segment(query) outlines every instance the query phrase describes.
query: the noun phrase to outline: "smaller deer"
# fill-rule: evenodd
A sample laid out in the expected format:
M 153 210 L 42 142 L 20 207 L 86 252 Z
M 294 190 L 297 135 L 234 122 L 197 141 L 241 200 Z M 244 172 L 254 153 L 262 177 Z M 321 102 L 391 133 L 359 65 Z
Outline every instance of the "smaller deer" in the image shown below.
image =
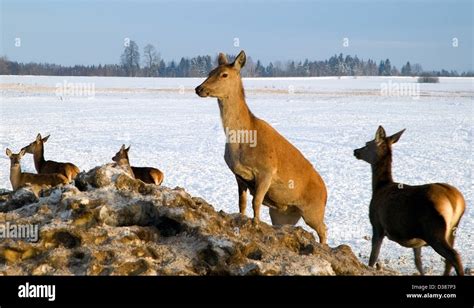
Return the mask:
M 416 186 L 411 186 L 394 182 L 392 178 L 392 145 L 397 142 L 405 130 L 399 132 L 391 136 L 387 137 L 383 127 L 379 126 L 374 140 L 367 142 L 365 147 L 354 150 L 354 156 L 371 164 L 372 170 L 372 199 L 370 203 L 369 217 L 373 228 L 372 247 L 368 266 L 373 266 L 377 261 L 382 241 L 385 236 L 403 246 L 413 248 L 415 264 L 420 274 L 424 274 L 421 258 L 421 247 L 429 245 L 446 260 L 444 275 L 449 275 L 453 265 L 458 275 L 464 275 L 461 258 L 457 251 L 453 248 L 456 230 L 465 209 L 465 201 L 462 194 L 454 187 L 444 183 L 435 183 Z
M 130 166 L 128 155 L 130 149 L 130 145 L 127 149 L 124 144 L 121 148 L 112 159 L 114 161 L 121 167 L 127 171 L 132 177 L 140 180 L 145 183 L 159 185 L 163 182 L 164 174 L 159 170 L 155 168 L 147 167 L 134 167 Z
M 49 160 L 47 162 L 44 158 L 44 143 L 49 139 L 49 135 L 43 138 L 38 134 L 35 141 L 26 146 L 22 148 L 26 153 L 33 154 L 35 168 L 39 174 L 58 173 L 62 174 L 70 181 L 74 180 L 76 176 L 80 171 L 78 167 L 71 163 L 66 163 L 53 161 Z
M 25 155 L 25 150 L 21 150 L 18 154 L 13 154 L 10 149 L 6 148 L 6 154 L 10 159 L 11 164 L 10 171 L 10 179 L 13 190 L 16 190 L 21 187 L 27 184 L 42 186 L 56 186 L 62 184 L 68 184 L 69 182 L 67 178 L 64 175 L 56 173 L 48 174 L 44 174 L 22 173 L 21 169 L 20 160 Z

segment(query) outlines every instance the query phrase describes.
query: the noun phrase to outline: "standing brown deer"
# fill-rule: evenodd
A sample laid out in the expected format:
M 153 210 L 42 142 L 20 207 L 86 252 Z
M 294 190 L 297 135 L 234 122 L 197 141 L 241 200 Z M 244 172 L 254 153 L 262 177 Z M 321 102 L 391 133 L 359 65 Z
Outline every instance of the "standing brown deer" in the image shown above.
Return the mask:
M 46 161 L 44 157 L 44 143 L 49 139 L 49 135 L 43 138 L 38 134 L 35 141 L 24 147 L 21 149 L 26 151 L 26 153 L 33 154 L 35 168 L 39 174 L 55 173 L 59 173 L 64 175 L 70 181 L 74 180 L 76 176 L 80 171 L 78 167 L 71 163 L 67 163 L 52 161 L 50 160 Z
M 130 146 L 126 149 L 124 144 L 121 148 L 112 159 L 114 161 L 120 166 L 128 172 L 132 177 L 140 180 L 146 183 L 158 185 L 162 183 L 164 178 L 164 174 L 159 170 L 155 168 L 147 167 L 131 167 L 129 161 L 128 154 Z
M 11 164 L 10 171 L 10 180 L 13 190 L 16 190 L 21 187 L 27 184 L 35 185 L 40 186 L 56 186 L 60 184 L 68 184 L 69 182 L 67 178 L 64 175 L 56 173 L 48 174 L 40 174 L 24 173 L 21 171 L 21 167 L 20 160 L 25 155 L 25 150 L 21 150 L 18 154 L 13 154 L 10 149 L 6 148 L 6 154 L 10 159 Z
M 372 199 L 370 203 L 369 217 L 373 228 L 372 247 L 368 266 L 373 266 L 377 261 L 382 241 L 385 236 L 403 246 L 413 248 L 414 252 L 415 264 L 420 274 L 424 275 L 421 258 L 421 246 L 430 245 L 435 251 L 446 259 L 444 275 L 449 275 L 453 265 L 458 275 L 464 275 L 463 268 L 460 256 L 454 248 L 455 231 L 465 210 L 465 202 L 461 193 L 454 187 L 444 183 L 437 183 L 415 186 L 411 186 L 394 182 L 392 178 L 392 144 L 397 142 L 405 130 L 399 132 L 387 138 L 383 127 L 379 126 L 374 140 L 367 142 L 365 147 L 354 150 L 354 156 L 371 164 L 372 170 Z
M 317 232 L 321 243 L 326 243 L 326 227 L 324 223 L 324 217 L 327 193 L 324 181 L 311 164 L 295 147 L 266 122 L 253 115 L 246 103 L 240 72 L 246 61 L 246 54 L 242 50 L 233 63 L 228 63 L 226 56 L 221 53 L 218 59 L 218 67 L 211 71 L 207 79 L 199 86 L 195 90 L 200 97 L 213 97 L 217 98 L 224 130 L 226 135 L 239 136 L 255 136 L 254 142 L 247 142 L 241 138 L 231 138 L 226 142 L 224 158 L 228 166 L 235 175 L 238 187 L 240 213 L 245 214 L 247 199 L 247 189 L 253 196 L 252 204 L 254 215 L 254 223 L 258 226 L 261 204 L 269 206 L 271 219 L 274 225 L 289 224 L 295 225 L 302 216 L 306 223 Z

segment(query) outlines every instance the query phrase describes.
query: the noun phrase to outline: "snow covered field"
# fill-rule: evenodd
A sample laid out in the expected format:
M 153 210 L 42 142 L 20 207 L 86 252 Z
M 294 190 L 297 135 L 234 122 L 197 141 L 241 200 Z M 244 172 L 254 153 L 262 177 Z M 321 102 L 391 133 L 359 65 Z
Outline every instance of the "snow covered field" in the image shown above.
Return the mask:
M 474 243 L 472 126 L 473 118 L 474 78 L 440 78 L 440 84 L 417 84 L 415 78 L 348 77 L 344 78 L 304 78 L 246 79 L 247 101 L 254 114 L 266 120 L 292 142 L 313 164 L 325 180 L 329 193 L 326 215 L 330 245 L 349 244 L 362 261 L 366 263 L 370 252 L 371 228 L 368 217 L 368 206 L 371 194 L 371 177 L 369 165 L 352 157 L 353 150 L 373 138 L 377 125 L 382 124 L 390 135 L 406 127 L 406 132 L 395 146 L 393 172 L 395 180 L 413 185 L 431 182 L 448 182 L 459 188 L 466 198 L 467 210 L 462 220 L 455 246 L 461 254 L 465 267 L 474 268 Z M 203 99 L 194 94 L 194 88 L 204 79 L 188 79 L 18 76 L 0 76 L 0 146 L 2 154 L 7 146 L 15 152 L 33 140 L 38 132 L 52 135 L 45 147 L 45 159 L 73 162 L 84 170 L 109 161 L 122 144 L 131 144 L 130 159 L 134 166 L 156 166 L 165 172 L 164 186 L 183 186 L 193 195 L 203 197 L 217 208 L 229 212 L 238 212 L 237 187 L 233 176 L 223 160 L 224 137 L 216 99 Z M 385 239 L 380 256 L 385 265 L 408 274 L 416 273 L 411 250 Z M 428 247 L 423 249 L 423 261 L 428 274 L 440 274 L 444 267 L 441 257 Z M 0 188 L 11 188 L 9 181 L 9 161 L 6 155 L 0 154 Z M 34 171 L 32 156 L 23 158 L 23 171 Z M 262 207 L 262 218 L 270 223 L 267 208 Z M 83 86 L 93 86 L 93 92 L 81 91 Z M 69 86 L 74 86 L 76 90 L 69 93 Z M 253 215 L 249 206 L 247 214 Z

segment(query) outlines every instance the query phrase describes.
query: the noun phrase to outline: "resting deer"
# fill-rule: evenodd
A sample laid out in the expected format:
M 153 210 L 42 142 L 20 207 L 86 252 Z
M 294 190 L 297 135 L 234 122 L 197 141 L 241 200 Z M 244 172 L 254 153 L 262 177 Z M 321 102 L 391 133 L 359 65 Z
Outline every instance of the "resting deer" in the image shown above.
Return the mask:
M 218 67 L 211 71 L 207 79 L 195 89 L 197 95 L 201 97 L 217 97 L 223 127 L 226 133 L 254 135 L 258 138 L 255 143 L 238 141 L 228 141 L 225 146 L 224 158 L 229 168 L 235 175 L 238 187 L 240 213 L 245 214 L 247 202 L 247 189 L 253 196 L 252 204 L 254 215 L 253 223 L 257 226 L 260 219 L 260 208 L 262 203 L 270 207 L 271 220 L 274 225 L 290 224 L 294 225 L 302 216 L 306 223 L 317 232 L 321 243 L 326 243 L 326 227 L 323 220 L 327 198 L 327 193 L 324 181 L 311 164 L 295 147 L 266 122 L 253 115 L 246 103 L 240 72 L 246 61 L 246 55 L 242 50 L 233 63 L 228 63 L 226 56 L 221 53 L 218 58 Z
M 163 182 L 164 177 L 163 173 L 159 170 L 155 168 L 147 167 L 131 167 L 129 161 L 128 154 L 130 147 L 126 148 L 123 144 L 121 148 L 112 159 L 114 161 L 121 167 L 127 171 L 132 177 L 140 180 L 146 183 L 152 184 L 159 185 Z
M 48 174 L 41 174 L 25 173 L 21 172 L 21 168 L 20 161 L 25 154 L 25 150 L 21 150 L 18 154 L 13 154 L 10 149 L 6 148 L 6 154 L 10 159 L 11 164 L 10 171 L 10 179 L 13 190 L 16 190 L 21 187 L 27 184 L 35 185 L 40 186 L 56 186 L 60 184 L 68 184 L 69 182 L 67 178 L 64 175 L 56 173 Z
M 59 173 L 65 176 L 70 181 L 74 180 L 76 176 L 80 171 L 78 167 L 71 163 L 66 163 L 53 161 L 49 160 L 47 162 L 44 158 L 44 143 L 49 139 L 49 135 L 43 138 L 38 134 L 35 141 L 21 149 L 26 151 L 26 153 L 33 154 L 35 168 L 38 174 Z
M 429 244 L 435 251 L 446 259 L 444 275 L 449 275 L 453 265 L 458 275 L 464 274 L 460 256 L 453 247 L 456 229 L 465 210 L 465 202 L 461 193 L 455 187 L 442 183 L 437 183 L 413 186 L 393 182 L 391 169 L 392 159 L 392 144 L 396 143 L 404 132 L 403 130 L 387 138 L 383 127 L 379 126 L 374 140 L 367 142 L 366 146 L 354 151 L 354 156 L 371 164 L 372 170 L 372 198 L 370 205 L 369 217 L 373 228 L 372 247 L 368 266 L 373 266 L 377 261 L 382 241 L 385 236 L 403 246 L 413 248 L 414 252 L 415 264 L 420 274 L 424 275 L 421 258 L 421 247 Z

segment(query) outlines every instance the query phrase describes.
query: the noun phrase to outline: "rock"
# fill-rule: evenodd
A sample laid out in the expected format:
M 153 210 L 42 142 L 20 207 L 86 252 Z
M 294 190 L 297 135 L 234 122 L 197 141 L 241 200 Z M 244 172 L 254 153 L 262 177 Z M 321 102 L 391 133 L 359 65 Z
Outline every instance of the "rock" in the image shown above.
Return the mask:
M 157 210 L 152 202 L 140 200 L 129 204 L 107 204 L 102 207 L 100 211 L 100 219 L 106 224 L 110 226 L 126 226 L 137 225 L 144 226 L 153 224 L 157 218 Z
M 70 249 L 79 246 L 81 242 L 80 238 L 74 235 L 67 231 L 60 231 L 56 233 L 55 232 L 54 238 L 55 240 L 58 244 Z
M 111 185 L 114 179 L 117 175 L 124 174 L 122 170 L 112 164 L 108 164 L 102 166 L 96 167 L 87 172 L 84 171 L 79 173 L 76 177 L 75 182 L 76 187 L 81 191 L 85 191 L 91 188 L 98 188 L 105 187 Z
M 0 198 L 0 208 L 7 212 L 0 213 L 0 217 L 24 224 L 38 224 L 40 233 L 39 241 L 35 243 L 6 239 L 0 242 L 0 272 L 9 275 L 384 275 L 397 273 L 384 269 L 377 271 L 362 264 L 352 252 L 349 246 L 343 245 L 333 248 L 319 244 L 311 233 L 300 227 L 286 226 L 271 226 L 263 222 L 256 228 L 249 217 L 217 211 L 203 199 L 189 195 L 183 188 L 177 187 L 173 189 L 144 183 L 134 179 L 112 163 L 79 174 L 76 179 L 77 188 L 71 185 L 42 190 L 39 199 L 29 187 L 13 192 L 6 192 Z
M 12 193 L 13 192 L 5 189 L 0 189 L 0 212 L 8 211 L 5 205 L 9 198 Z
M 184 230 L 184 227 L 177 221 L 173 219 L 169 218 L 165 216 L 161 216 L 157 218 L 155 225 L 156 227 L 159 231 L 161 236 L 167 237 L 171 236 L 175 236 Z
M 118 190 L 122 191 L 126 191 L 138 193 L 146 195 L 147 194 L 151 194 L 155 192 L 156 185 L 146 184 L 140 180 L 131 178 L 128 174 L 121 174 L 119 175 L 118 175 L 115 182 L 115 186 Z
M 148 265 L 144 259 L 139 259 L 135 261 L 131 261 L 123 263 L 117 266 L 112 274 L 114 275 L 129 276 L 133 276 L 142 274 L 147 271 L 148 267 Z
M 12 248 L 8 247 L 3 249 L 3 258 L 7 261 L 13 263 L 18 261 L 21 260 L 22 252 L 19 250 Z
M 31 187 L 26 186 L 26 187 L 19 188 L 19 189 L 11 193 L 10 194 L 5 204 L 5 211 L 11 211 L 19 208 L 24 206 L 25 205 L 35 203 L 39 200 L 37 196 Z
M 97 220 L 94 213 L 90 211 L 88 211 L 81 214 L 82 215 L 77 215 L 74 219 L 72 224 L 75 226 L 87 228 L 89 228 L 97 224 Z
M 54 270 L 49 264 L 40 264 L 40 265 L 33 269 L 31 273 L 31 275 L 38 275 L 36 276 L 45 275 L 53 275 L 55 271 Z

